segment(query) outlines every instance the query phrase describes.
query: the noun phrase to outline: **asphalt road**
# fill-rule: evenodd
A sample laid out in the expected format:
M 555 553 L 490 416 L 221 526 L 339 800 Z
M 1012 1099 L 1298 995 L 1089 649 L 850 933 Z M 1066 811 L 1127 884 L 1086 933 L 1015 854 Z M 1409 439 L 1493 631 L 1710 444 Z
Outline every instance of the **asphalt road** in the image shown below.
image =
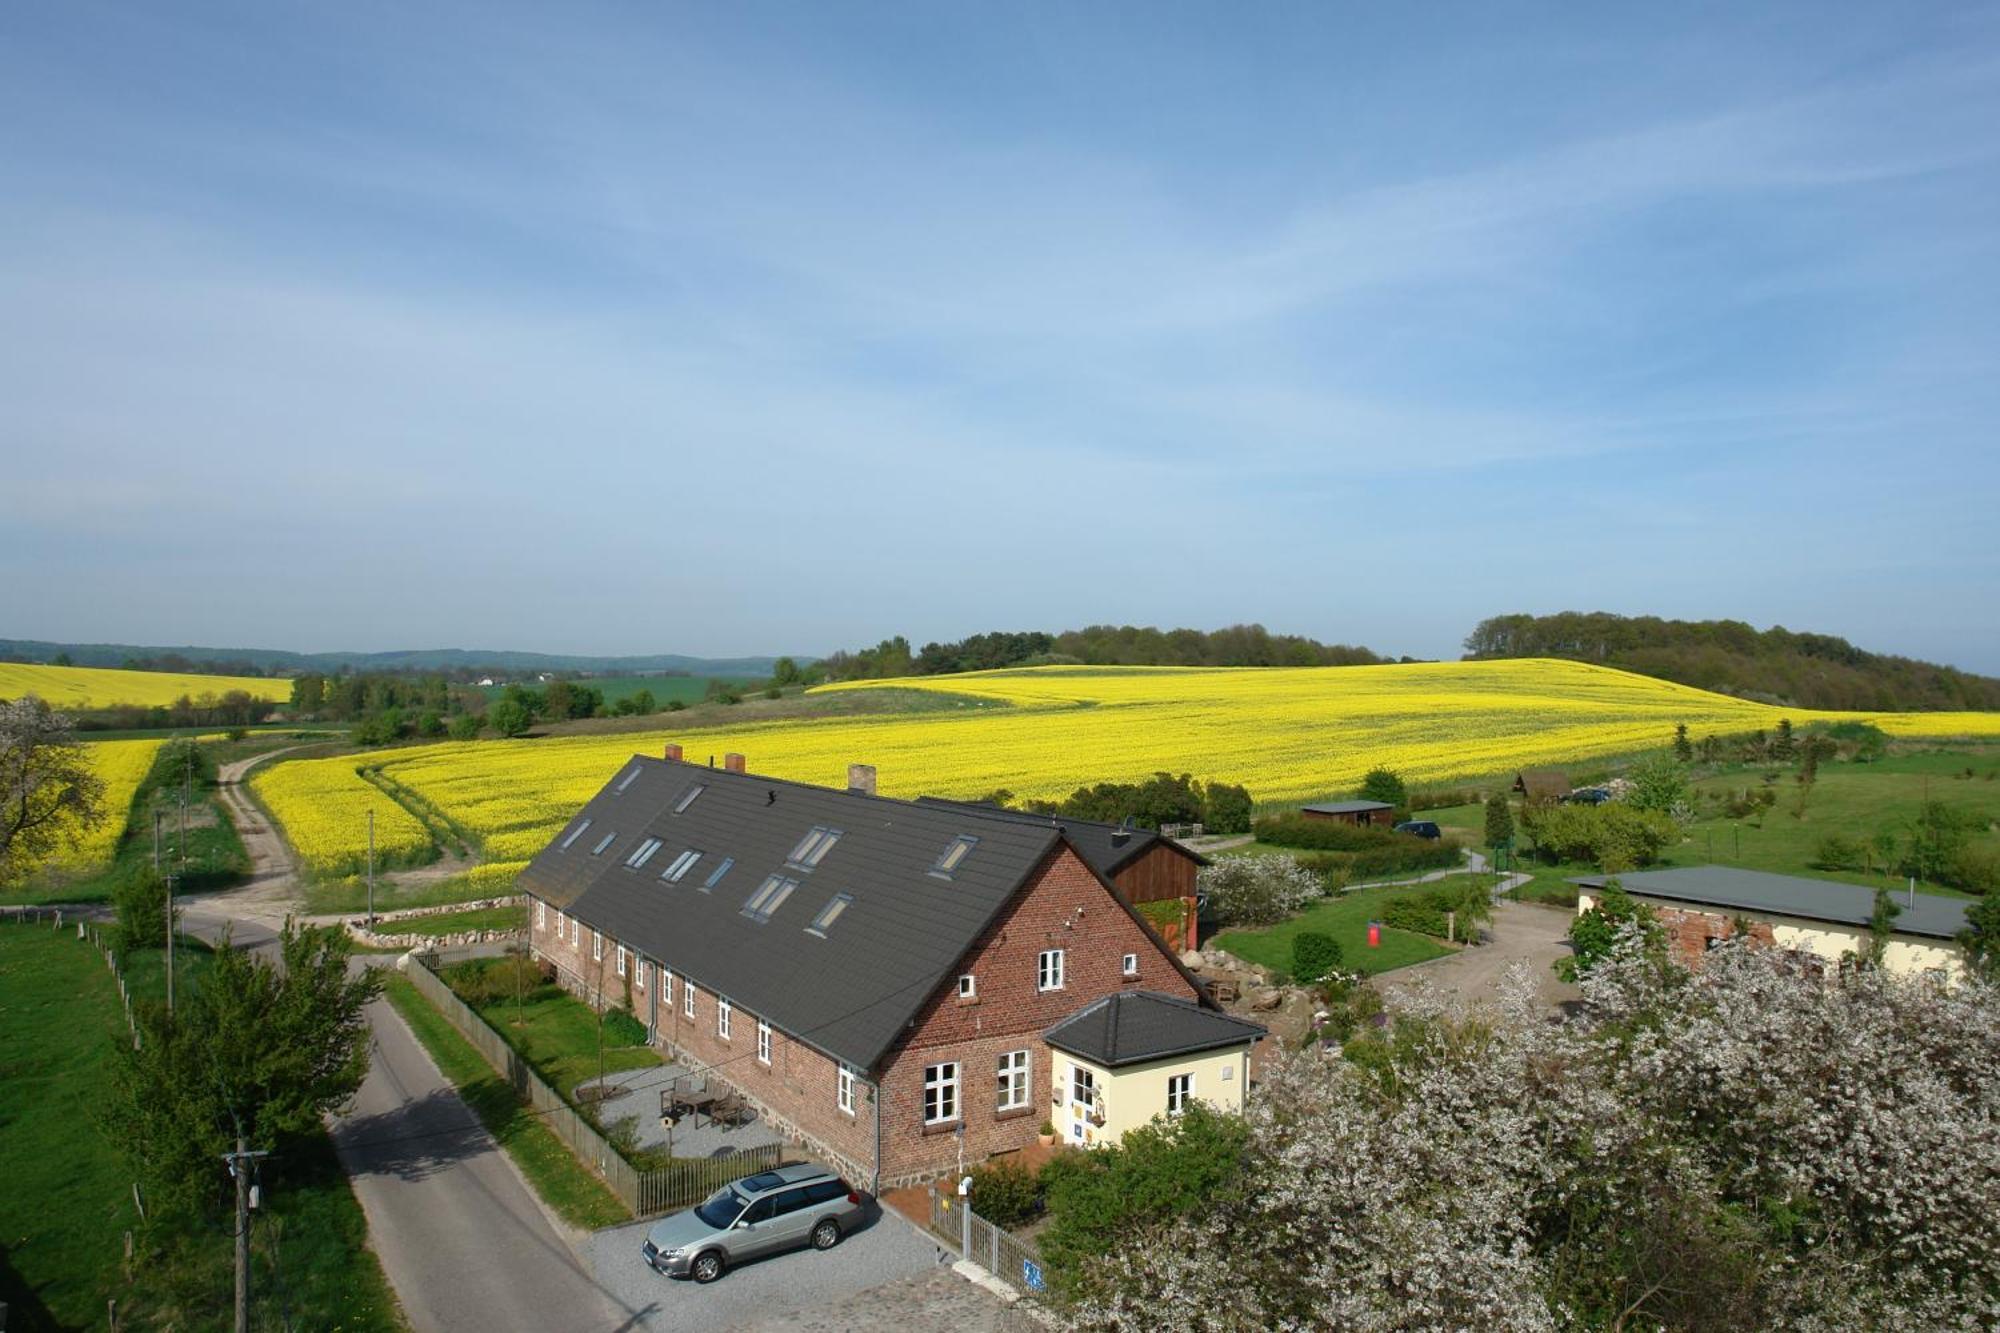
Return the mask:
M 650 1330 L 749 1330 L 784 1316 L 826 1309 L 881 1285 L 924 1274 L 939 1266 L 939 1248 L 901 1218 L 883 1210 L 868 1227 L 851 1234 L 830 1252 L 807 1249 L 765 1257 L 731 1270 L 711 1285 L 662 1277 L 645 1265 L 638 1251 L 651 1221 L 598 1232 L 588 1238 L 584 1252 L 600 1288 L 640 1316 L 631 1327 Z M 865 1315 L 870 1303 L 862 1301 L 852 1328 L 882 1328 L 884 1319 Z M 998 1310 L 999 1303 L 953 1275 L 950 1281 Z M 941 1324 L 906 1325 L 910 1333 Z
M 618 1330 L 643 1326 L 638 1313 L 599 1290 L 497 1146 L 386 1001 L 377 1001 L 369 1010 L 374 1039 L 370 1071 L 350 1112 L 333 1122 L 334 1143 L 368 1218 L 373 1246 L 417 1333 L 439 1330 Z

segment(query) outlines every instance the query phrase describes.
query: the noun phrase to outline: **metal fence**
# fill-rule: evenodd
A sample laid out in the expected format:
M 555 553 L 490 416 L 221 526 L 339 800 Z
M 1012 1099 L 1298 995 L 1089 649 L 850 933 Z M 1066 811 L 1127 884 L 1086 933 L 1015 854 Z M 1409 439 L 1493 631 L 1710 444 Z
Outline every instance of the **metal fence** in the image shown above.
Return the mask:
M 494 1028 L 459 998 L 433 970 L 435 964 L 420 954 L 407 975 L 413 984 L 507 1081 L 517 1094 L 580 1159 L 594 1169 L 623 1203 L 640 1217 L 693 1204 L 730 1181 L 779 1165 L 783 1159 L 782 1145 L 763 1145 L 720 1158 L 679 1161 L 664 1168 L 641 1170 L 628 1163 L 589 1120 L 567 1103 Z
M 927 1192 L 929 1200 L 929 1233 L 966 1258 L 1027 1296 L 1045 1295 L 1045 1277 L 1038 1252 L 1027 1242 L 976 1214 L 963 1200 L 933 1188 Z

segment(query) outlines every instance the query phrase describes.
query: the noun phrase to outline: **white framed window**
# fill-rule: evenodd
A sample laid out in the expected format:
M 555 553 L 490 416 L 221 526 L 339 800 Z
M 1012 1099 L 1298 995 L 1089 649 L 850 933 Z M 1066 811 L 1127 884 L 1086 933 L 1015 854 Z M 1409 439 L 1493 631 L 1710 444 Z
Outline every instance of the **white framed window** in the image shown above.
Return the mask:
M 997 1086 L 996 1109 L 1003 1111 L 1023 1108 L 1029 1105 L 1030 1051 L 1024 1049 L 1000 1054 L 997 1063 Z
M 696 988 L 691 982 L 683 982 L 683 1012 L 685 1017 L 689 1019 L 695 1018 L 697 993 Z
M 1093 1105 L 1096 1097 L 1096 1086 L 1093 1072 L 1079 1065 L 1072 1064 L 1071 1069 L 1071 1100 L 1073 1104 L 1089 1107 Z
M 637 975 L 636 980 L 637 988 L 642 991 L 646 988 L 649 964 L 642 958 L 637 961 L 636 971 Z
M 931 1125 L 951 1122 L 959 1119 L 959 1063 L 946 1062 L 925 1067 L 924 1098 L 924 1124 Z
M 537 900 L 536 921 L 536 930 L 541 931 L 546 931 L 547 906 L 545 901 Z
M 670 1008 L 673 1002 L 674 975 L 671 970 L 663 965 L 659 970 L 659 985 L 661 1002 Z
M 855 1069 L 843 1063 L 839 1065 L 837 1075 L 836 1099 L 838 1108 L 843 1112 L 851 1116 L 855 1114 Z
M 1139 968 L 1138 957 L 1137 953 L 1127 953 L 1122 956 L 1121 965 L 1122 975 L 1128 978 L 1137 976 Z
M 759 1062 L 768 1066 L 771 1062 L 772 1031 L 768 1022 L 760 1019 L 757 1025 L 757 1058 Z
M 592 936 L 591 956 L 593 961 L 601 961 L 603 956 L 603 938 L 600 931 L 593 929 Z
M 1167 1083 L 1167 1100 L 1166 1107 L 1168 1115 L 1179 1115 L 1184 1111 L 1192 1095 L 1193 1073 L 1184 1073 L 1171 1076 Z
M 615 960 L 615 974 L 622 977 L 627 975 L 627 949 L 620 944 L 616 949 Z
M 970 999 L 976 997 L 976 977 L 973 973 L 959 976 L 957 993 L 960 999 Z
M 581 948 L 581 926 L 580 919 L 571 916 L 570 920 L 571 930 L 571 942 L 573 947 Z
M 1064 986 L 1064 951 L 1059 948 L 1040 952 L 1038 959 L 1037 990 L 1042 991 L 1061 990 Z
M 732 1003 L 724 998 L 718 998 L 716 1006 L 718 1037 L 727 1041 L 731 1035 Z

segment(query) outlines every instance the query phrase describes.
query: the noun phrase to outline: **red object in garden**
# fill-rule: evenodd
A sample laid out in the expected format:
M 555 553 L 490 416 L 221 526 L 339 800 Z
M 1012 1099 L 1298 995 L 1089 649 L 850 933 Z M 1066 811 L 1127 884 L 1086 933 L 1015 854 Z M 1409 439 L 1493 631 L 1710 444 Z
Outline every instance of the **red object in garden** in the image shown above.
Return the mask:
M 1370 921 L 1367 926 L 1367 945 L 1371 948 L 1379 948 L 1381 940 L 1381 923 Z

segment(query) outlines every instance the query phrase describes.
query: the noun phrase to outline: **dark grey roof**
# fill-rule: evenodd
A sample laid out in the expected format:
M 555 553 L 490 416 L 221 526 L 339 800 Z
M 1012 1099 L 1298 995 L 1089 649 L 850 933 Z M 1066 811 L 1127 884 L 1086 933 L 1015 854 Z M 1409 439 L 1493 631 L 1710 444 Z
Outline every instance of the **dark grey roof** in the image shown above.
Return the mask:
M 1091 866 L 1107 879 L 1156 846 L 1166 845 L 1202 866 L 1210 863 L 1208 859 L 1154 830 L 1002 808 L 989 805 L 925 796 L 918 798 L 919 804 L 954 808 L 990 817 L 1060 829 Z
M 903 801 L 634 755 L 523 870 L 518 886 L 824 1053 L 872 1070 L 1017 890 L 1070 839 L 1056 826 L 968 806 Z M 742 914 L 750 895 L 774 873 L 798 881 L 797 887 L 763 923 Z M 840 829 L 841 839 L 814 869 L 787 866 L 787 857 L 815 825 Z M 947 879 L 931 871 L 953 839 L 970 834 L 979 840 Z M 837 893 L 853 899 L 822 937 L 807 929 Z M 676 884 L 660 877 L 678 854 L 699 849 L 704 857 Z M 644 867 L 628 870 L 625 860 L 646 836 L 663 842 Z M 735 863 L 713 888 L 704 887 L 725 856 Z M 589 829 L 566 850 L 561 844 L 584 818 Z M 608 831 L 619 835 L 601 856 L 591 851 Z M 697 785 L 703 792 L 680 814 L 673 809 Z M 1187 975 L 1178 958 L 1162 946 L 1169 963 Z M 1106 881 L 1109 896 L 1138 918 Z
M 1369 812 L 1394 808 L 1391 804 L 1377 801 L 1357 799 L 1309 804 L 1301 807 L 1303 811 L 1316 813 L 1335 814 Z
M 1874 890 L 1860 885 L 1715 865 L 1579 877 L 1570 881 L 1584 888 L 1600 889 L 1612 878 L 1632 894 L 1670 899 L 1728 909 L 1775 914 L 1848 925 L 1866 926 L 1873 916 Z M 1896 933 L 1951 939 L 1966 927 L 1966 902 L 1933 894 L 1918 893 L 1912 906 L 1908 892 L 1892 889 L 1891 896 L 1902 910 L 1892 926 Z
M 1043 1039 L 1051 1046 L 1103 1066 L 1116 1067 L 1253 1042 L 1268 1033 L 1262 1025 L 1204 1008 L 1193 1002 L 1150 991 L 1125 991 L 1091 1002 L 1044 1032 Z

